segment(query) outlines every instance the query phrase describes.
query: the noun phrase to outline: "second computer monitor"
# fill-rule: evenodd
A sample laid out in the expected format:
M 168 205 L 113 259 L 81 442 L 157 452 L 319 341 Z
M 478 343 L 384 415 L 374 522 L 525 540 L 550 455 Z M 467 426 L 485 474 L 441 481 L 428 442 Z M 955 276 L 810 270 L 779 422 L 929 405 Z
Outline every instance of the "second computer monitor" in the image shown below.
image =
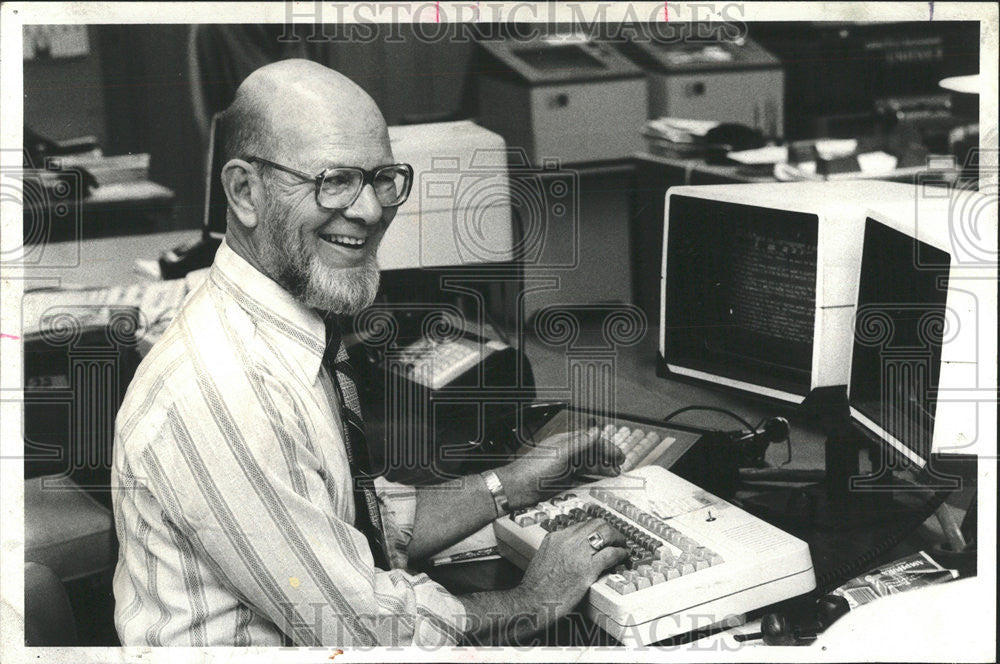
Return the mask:
M 661 285 L 660 364 L 667 372 L 798 404 L 818 387 L 846 385 L 850 359 L 854 307 L 866 207 L 881 201 L 913 201 L 915 186 L 883 182 L 855 181 L 726 185 L 672 188 L 667 192 Z
M 994 202 L 980 193 L 929 189 L 910 205 L 881 204 L 873 207 L 866 216 L 849 387 L 849 401 L 852 419 L 920 468 L 935 454 L 996 455 L 997 341 L 997 221 Z

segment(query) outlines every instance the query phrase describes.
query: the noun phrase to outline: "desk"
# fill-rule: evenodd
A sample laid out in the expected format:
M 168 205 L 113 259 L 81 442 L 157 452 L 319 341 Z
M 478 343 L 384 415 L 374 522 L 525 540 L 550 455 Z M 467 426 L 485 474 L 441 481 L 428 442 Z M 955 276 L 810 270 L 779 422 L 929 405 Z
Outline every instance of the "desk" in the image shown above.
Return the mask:
M 150 274 L 136 270 L 136 259 L 156 261 L 162 251 L 195 240 L 201 236 L 201 231 L 183 230 L 169 232 L 111 237 L 78 241 L 60 241 L 25 248 L 25 254 L 38 262 L 24 268 L 27 289 L 43 287 L 70 287 L 74 286 L 103 287 L 154 280 Z
M 783 413 L 792 423 L 793 460 L 789 468 L 823 468 L 825 437 L 816 425 L 791 408 L 784 409 L 746 396 L 721 392 L 696 385 L 657 378 L 655 374 L 655 354 L 658 330 L 653 326 L 637 345 L 619 350 L 616 355 L 615 399 L 621 413 L 657 418 L 679 407 L 694 404 L 712 405 L 733 410 L 753 423 L 767 416 Z M 817 577 L 821 577 L 858 558 L 882 543 L 898 525 L 894 523 L 877 527 L 869 527 L 846 532 L 795 532 L 797 536 L 809 542 Z M 504 560 L 477 562 L 432 569 L 430 575 L 454 593 L 512 588 L 520 579 L 523 571 Z M 541 385 L 559 385 L 566 377 L 566 355 L 530 334 L 525 338 L 524 349 L 532 363 L 537 383 Z M 609 645 L 609 636 L 577 619 L 559 622 L 531 643 L 542 645 Z M 933 544 L 937 535 L 920 529 L 869 562 L 869 567 L 892 561 Z M 692 412 L 682 421 L 704 427 L 730 430 L 738 427 L 724 415 L 712 412 Z M 766 457 L 772 465 L 783 461 L 783 446 L 772 445 Z
M 693 404 L 711 405 L 734 410 L 753 423 L 769 415 L 786 414 L 792 423 L 794 450 L 791 468 L 816 468 L 822 465 L 824 436 L 815 425 L 793 411 L 781 412 L 776 406 L 744 396 L 721 392 L 701 386 L 657 378 L 655 372 L 655 353 L 658 337 L 657 327 L 650 326 L 636 344 L 615 350 L 615 402 L 622 413 L 657 418 L 677 408 Z M 136 258 L 155 258 L 161 251 L 197 236 L 197 230 L 173 233 L 50 245 L 54 257 L 67 259 L 68 266 L 50 270 L 46 278 L 92 285 L 106 285 L 146 279 L 131 270 Z M 495 560 L 434 569 L 431 575 L 453 592 L 460 593 L 513 587 L 520 581 L 521 571 L 506 560 Z M 821 534 L 809 539 L 818 576 L 847 560 L 852 560 L 865 551 L 885 533 L 877 529 L 869 529 L 862 532 L 843 534 Z M 533 366 L 538 385 L 565 385 L 568 353 L 565 348 L 555 347 L 528 333 L 523 339 L 523 346 Z M 577 620 L 561 621 L 539 637 L 537 643 L 547 645 L 603 645 L 611 643 L 605 633 Z M 684 422 L 708 428 L 733 429 L 735 425 L 723 415 L 709 412 L 685 414 Z M 926 545 L 917 538 L 873 561 L 872 565 L 897 558 L 903 553 Z M 781 462 L 783 451 L 774 446 L 768 452 L 768 461 Z
M 31 244 L 78 240 L 167 230 L 175 196 L 171 189 L 149 180 L 106 183 L 95 188 L 85 197 L 79 200 L 69 197 L 64 200 L 54 197 L 46 196 L 35 202 L 27 201 L 23 211 L 23 231 L 25 244 Z

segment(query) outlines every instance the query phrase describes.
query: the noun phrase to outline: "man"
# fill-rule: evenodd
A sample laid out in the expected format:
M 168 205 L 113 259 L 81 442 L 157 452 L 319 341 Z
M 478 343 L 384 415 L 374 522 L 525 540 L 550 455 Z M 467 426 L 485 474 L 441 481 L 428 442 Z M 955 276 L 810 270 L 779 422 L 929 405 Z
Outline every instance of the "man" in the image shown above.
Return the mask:
M 320 65 L 304 60 L 286 60 L 260 68 L 245 80 L 221 120 L 228 152 L 221 176 L 228 201 L 228 233 L 204 284 L 196 290 L 137 372 L 117 419 L 114 467 L 115 515 L 121 548 L 115 577 L 116 625 L 123 645 L 238 646 L 293 645 L 372 646 L 507 642 L 570 611 L 602 571 L 625 558 L 622 536 L 603 521 L 593 520 L 550 534 L 515 589 L 454 597 L 423 574 L 410 574 L 405 568 L 486 525 L 504 511 L 533 504 L 549 495 L 538 480 L 572 474 L 582 458 L 617 454 L 595 431 L 556 438 L 497 471 L 420 489 L 365 479 L 355 391 L 336 330 L 324 322 L 332 314 L 355 314 L 372 303 L 378 283 L 377 246 L 412 181 L 412 170 L 394 163 L 384 120 L 373 100 L 348 79 Z

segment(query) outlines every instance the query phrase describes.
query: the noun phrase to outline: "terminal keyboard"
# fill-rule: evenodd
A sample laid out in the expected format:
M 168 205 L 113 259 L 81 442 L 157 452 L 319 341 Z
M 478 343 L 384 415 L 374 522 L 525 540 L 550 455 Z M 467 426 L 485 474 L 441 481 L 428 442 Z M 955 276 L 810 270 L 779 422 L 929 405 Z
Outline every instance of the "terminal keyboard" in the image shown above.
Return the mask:
M 626 457 L 621 466 L 622 471 L 626 472 L 635 468 L 645 465 L 647 461 L 660 458 L 676 440 L 673 436 L 649 427 L 641 428 L 636 425 L 634 429 L 624 425 L 609 424 L 605 425 L 601 433 L 602 437 L 611 440 Z
M 594 424 L 601 428 L 601 436 L 610 441 L 625 455 L 620 469 L 624 472 L 652 464 L 668 467 L 697 441 L 699 436 L 683 430 L 625 418 L 593 418 L 589 415 L 563 409 L 531 436 L 536 443 L 552 435 L 568 431 L 582 429 Z
M 401 352 L 398 358 L 399 367 L 408 378 L 434 390 L 441 389 L 470 369 L 476 366 L 490 353 L 507 348 L 502 342 L 489 340 L 482 344 L 478 341 L 464 337 L 450 341 L 438 342 L 422 339 L 410 345 Z
M 701 489 L 661 467 L 650 465 L 565 492 L 527 509 L 518 510 L 493 523 L 501 555 L 525 568 L 547 534 L 593 517 L 602 518 L 625 535 L 629 554 L 624 564 L 610 570 L 592 585 L 584 602 L 589 618 L 625 645 L 645 645 L 712 625 L 733 626 L 742 622 L 742 614 L 814 590 L 816 581 L 807 544 Z

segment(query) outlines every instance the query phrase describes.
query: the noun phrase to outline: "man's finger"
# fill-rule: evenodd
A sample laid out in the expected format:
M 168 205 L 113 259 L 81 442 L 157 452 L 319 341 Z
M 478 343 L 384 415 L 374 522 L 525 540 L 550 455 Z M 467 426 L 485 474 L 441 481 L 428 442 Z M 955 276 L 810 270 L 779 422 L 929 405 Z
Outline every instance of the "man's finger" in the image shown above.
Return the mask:
M 624 534 L 602 519 L 597 519 L 598 522 L 594 531 L 600 535 L 604 542 L 604 546 L 624 546 L 626 541 Z
M 600 437 L 600 429 L 595 426 L 584 430 L 576 430 L 569 433 L 569 447 L 572 454 L 577 454 L 582 453 L 591 448 Z
M 582 451 L 578 460 L 582 463 L 576 463 L 577 467 L 587 473 L 609 476 L 617 476 L 620 472 L 620 467 L 625 461 L 625 455 L 612 441 L 602 436 L 588 448 Z
M 598 571 L 602 571 L 611 567 L 625 560 L 628 556 L 628 550 L 624 548 L 616 546 L 609 546 L 594 554 L 592 558 Z

